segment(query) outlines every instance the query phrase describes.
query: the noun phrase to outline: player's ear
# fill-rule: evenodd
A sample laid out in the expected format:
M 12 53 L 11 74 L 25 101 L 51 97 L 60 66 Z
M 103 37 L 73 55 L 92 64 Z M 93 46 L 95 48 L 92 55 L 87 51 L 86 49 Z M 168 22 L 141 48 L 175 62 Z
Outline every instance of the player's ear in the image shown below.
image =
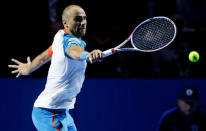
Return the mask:
M 63 18 L 62 23 L 64 27 L 64 28 L 68 29 L 68 25 L 66 19 L 65 21 Z

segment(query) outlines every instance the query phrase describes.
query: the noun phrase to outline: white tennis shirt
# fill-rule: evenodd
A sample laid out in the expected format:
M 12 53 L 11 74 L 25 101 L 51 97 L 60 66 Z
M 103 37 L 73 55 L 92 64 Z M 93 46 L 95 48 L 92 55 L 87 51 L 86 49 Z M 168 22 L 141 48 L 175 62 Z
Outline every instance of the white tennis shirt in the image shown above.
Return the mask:
M 86 61 L 78 60 L 73 59 L 66 54 L 66 52 L 68 49 L 72 44 L 80 46 L 84 49 L 86 45 L 84 41 L 79 39 L 74 36 L 64 32 L 63 30 L 59 30 L 55 36 L 52 45 L 52 49 L 53 53 L 51 59 L 51 63 L 48 74 L 46 83 L 45 88 L 40 95 L 39 95 L 34 104 L 35 107 L 39 107 L 53 109 L 70 109 L 74 108 L 74 106 L 76 99 L 77 94 L 80 92 L 85 76 L 84 77 L 86 67 L 87 65 Z

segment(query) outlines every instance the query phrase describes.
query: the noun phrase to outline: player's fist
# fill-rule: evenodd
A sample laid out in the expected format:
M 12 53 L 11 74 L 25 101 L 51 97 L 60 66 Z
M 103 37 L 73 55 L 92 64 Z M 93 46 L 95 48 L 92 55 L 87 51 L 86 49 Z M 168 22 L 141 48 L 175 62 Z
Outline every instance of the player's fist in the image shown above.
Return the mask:
M 101 50 L 95 49 L 97 50 L 94 50 L 87 55 L 86 58 L 88 60 L 92 63 L 97 61 L 101 61 L 103 56 L 103 52 Z

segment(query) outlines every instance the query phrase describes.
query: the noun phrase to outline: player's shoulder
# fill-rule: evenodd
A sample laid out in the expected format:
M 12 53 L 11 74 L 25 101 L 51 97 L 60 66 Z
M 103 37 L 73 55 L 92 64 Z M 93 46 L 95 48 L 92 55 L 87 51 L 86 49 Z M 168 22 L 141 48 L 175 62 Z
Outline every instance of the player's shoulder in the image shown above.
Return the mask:
M 180 107 L 177 106 L 173 107 L 167 110 L 163 113 L 162 118 L 168 117 L 172 117 L 178 114 L 179 108 Z
M 60 30 L 55 34 L 54 39 L 54 40 L 62 38 L 63 34 L 64 36 L 64 31 L 62 30 Z
M 68 37 L 68 42 L 70 43 L 74 43 L 81 44 L 81 40 L 77 38 L 73 37 Z
M 198 112 L 198 116 L 197 114 L 199 120 L 204 123 L 205 123 L 206 119 L 206 109 L 201 107 L 200 107 Z
M 64 35 L 64 41 L 69 44 L 70 44 L 81 45 L 79 46 L 85 47 L 86 45 L 85 41 L 78 38 L 70 34 L 66 33 Z
M 200 106 L 199 110 L 202 114 L 206 116 L 206 107 L 204 106 Z
M 167 122 L 166 123 L 173 121 L 175 121 L 178 117 L 179 119 L 178 114 L 179 113 L 177 113 L 179 108 L 177 107 L 173 107 L 169 109 L 164 112 L 161 116 L 159 122 L 159 126 L 163 123 Z

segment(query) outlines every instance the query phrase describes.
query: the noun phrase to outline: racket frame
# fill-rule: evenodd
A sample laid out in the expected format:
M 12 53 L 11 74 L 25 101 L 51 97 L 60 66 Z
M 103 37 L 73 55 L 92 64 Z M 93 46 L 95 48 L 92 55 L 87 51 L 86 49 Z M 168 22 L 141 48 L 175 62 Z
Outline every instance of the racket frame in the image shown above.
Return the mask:
M 103 58 L 113 54 L 117 52 L 128 51 L 132 51 L 147 52 L 154 52 L 162 49 L 166 47 L 172 43 L 176 36 L 177 31 L 175 23 L 170 19 L 166 17 L 162 16 L 156 16 L 158 17 L 153 17 L 146 20 L 140 23 L 133 31 L 127 39 L 117 46 L 113 48 L 107 50 L 103 52 L 104 56 L 103 54 Z M 172 40 L 165 45 L 160 48 L 152 50 L 143 50 L 139 49 L 134 46 L 133 40 L 132 38 L 134 33 L 142 26 L 147 23 L 148 23 L 154 19 L 162 19 L 162 18 L 166 19 L 172 23 L 174 27 L 174 34 Z M 125 45 L 129 40 L 131 40 L 131 45 L 134 47 L 132 48 L 120 48 Z

